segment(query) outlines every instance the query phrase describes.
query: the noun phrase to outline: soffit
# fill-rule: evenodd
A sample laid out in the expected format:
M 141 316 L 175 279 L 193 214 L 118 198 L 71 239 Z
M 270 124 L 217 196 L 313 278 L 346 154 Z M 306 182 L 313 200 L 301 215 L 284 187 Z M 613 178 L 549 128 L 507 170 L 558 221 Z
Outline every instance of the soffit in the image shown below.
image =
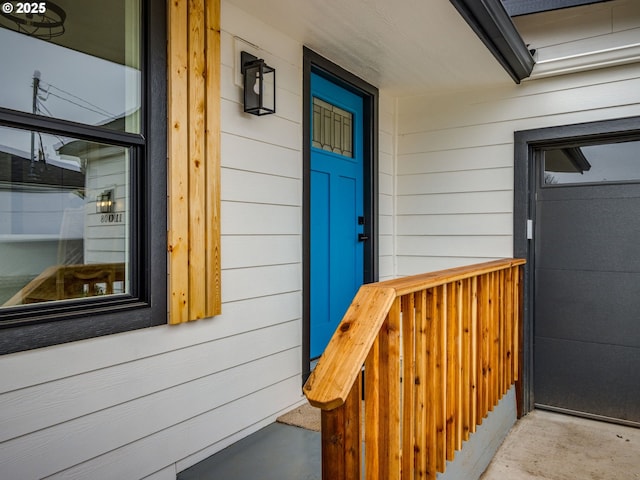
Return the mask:
M 444 90 L 466 89 L 511 82 L 510 78 L 448 0 L 321 0 L 226 0 L 376 86 L 397 95 L 407 95 Z M 77 49 L 80 44 L 85 52 L 123 64 L 124 40 L 120 30 L 112 23 L 122 20 L 124 2 L 79 2 L 72 0 L 55 0 L 67 13 L 64 35 L 50 40 L 54 43 Z M 260 39 L 251 39 L 258 44 Z
M 512 84 L 510 77 L 483 44 L 448 0 L 317 0 L 226 0 L 231 4 L 247 12 L 381 89 L 398 96 L 448 90 L 470 89 L 485 85 Z M 224 7 L 222 21 L 224 27 Z

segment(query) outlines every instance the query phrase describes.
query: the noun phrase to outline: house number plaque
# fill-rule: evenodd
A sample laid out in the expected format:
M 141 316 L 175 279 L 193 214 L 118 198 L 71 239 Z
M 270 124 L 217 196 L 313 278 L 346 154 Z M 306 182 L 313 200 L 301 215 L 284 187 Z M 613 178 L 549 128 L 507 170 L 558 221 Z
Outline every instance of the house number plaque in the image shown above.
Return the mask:
M 113 214 L 102 214 L 101 217 L 101 223 L 122 223 L 123 219 L 122 217 L 123 217 L 122 213 L 115 214 L 111 213 Z

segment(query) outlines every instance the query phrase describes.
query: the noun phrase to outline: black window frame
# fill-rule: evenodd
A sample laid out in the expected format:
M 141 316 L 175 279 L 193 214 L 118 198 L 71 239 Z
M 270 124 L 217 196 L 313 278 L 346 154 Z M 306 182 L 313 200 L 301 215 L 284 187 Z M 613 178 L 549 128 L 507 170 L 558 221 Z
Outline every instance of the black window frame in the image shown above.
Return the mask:
M 131 162 L 130 193 L 132 201 L 130 210 L 131 264 L 131 294 L 109 296 L 84 300 L 44 303 L 0 309 L 0 355 L 165 324 L 167 320 L 167 234 L 167 104 L 166 2 L 141 0 L 142 106 L 142 133 L 134 134 L 16 111 L 0 107 L 0 126 L 15 127 L 25 130 L 34 130 L 129 148 L 135 155 Z

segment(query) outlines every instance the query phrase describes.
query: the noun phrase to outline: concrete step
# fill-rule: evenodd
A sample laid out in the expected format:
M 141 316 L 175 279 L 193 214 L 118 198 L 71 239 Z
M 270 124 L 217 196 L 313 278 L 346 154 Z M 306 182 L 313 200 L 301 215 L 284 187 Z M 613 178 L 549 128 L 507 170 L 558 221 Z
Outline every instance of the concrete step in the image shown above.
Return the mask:
M 239 441 L 178 474 L 177 480 L 321 480 L 321 440 L 320 433 L 284 424 L 274 423 Z

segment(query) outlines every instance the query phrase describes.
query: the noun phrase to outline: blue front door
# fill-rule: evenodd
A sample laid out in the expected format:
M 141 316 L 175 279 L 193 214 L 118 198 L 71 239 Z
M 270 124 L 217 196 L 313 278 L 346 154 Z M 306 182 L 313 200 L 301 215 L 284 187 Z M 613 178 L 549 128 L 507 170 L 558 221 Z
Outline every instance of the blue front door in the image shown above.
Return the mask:
M 315 73 L 311 75 L 311 113 L 310 218 L 310 309 L 310 347 L 311 359 L 321 355 L 358 289 L 363 282 L 364 239 L 358 236 L 364 233 L 363 188 L 363 99 Z

